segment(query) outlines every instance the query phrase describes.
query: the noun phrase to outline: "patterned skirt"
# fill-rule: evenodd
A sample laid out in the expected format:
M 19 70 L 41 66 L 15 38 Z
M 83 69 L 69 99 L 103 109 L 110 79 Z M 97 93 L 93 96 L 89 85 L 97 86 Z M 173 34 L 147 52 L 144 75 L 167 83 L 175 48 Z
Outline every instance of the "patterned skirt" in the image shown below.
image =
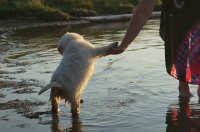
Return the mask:
M 178 45 L 176 50 L 176 54 L 174 55 L 173 64 L 171 64 L 168 62 L 166 62 L 166 64 L 170 64 L 170 66 L 166 66 L 171 69 L 167 69 L 168 73 L 172 76 L 180 80 L 193 84 L 200 84 L 200 20 L 198 23 L 194 25 L 186 35 L 184 39 L 181 44 Z M 167 54 L 167 51 L 166 52 Z

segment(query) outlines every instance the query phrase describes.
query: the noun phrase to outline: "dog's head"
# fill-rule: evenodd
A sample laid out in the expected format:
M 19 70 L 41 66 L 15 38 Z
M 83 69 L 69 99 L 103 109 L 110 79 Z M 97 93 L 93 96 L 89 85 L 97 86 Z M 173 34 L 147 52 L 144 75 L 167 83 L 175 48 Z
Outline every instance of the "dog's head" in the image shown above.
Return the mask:
M 67 33 L 64 34 L 61 38 L 58 45 L 58 50 L 60 53 L 62 55 L 65 49 L 70 45 L 71 41 L 80 39 L 84 39 L 83 38 L 80 34 L 67 32 Z

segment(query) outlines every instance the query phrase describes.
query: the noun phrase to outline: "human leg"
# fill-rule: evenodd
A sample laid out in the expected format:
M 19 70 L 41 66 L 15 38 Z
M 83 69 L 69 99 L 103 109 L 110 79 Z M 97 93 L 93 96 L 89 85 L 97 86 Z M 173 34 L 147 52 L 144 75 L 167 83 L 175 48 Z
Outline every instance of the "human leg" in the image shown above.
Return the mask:
M 187 82 L 184 82 L 179 80 L 179 97 L 184 97 L 188 98 L 193 96 L 191 92 L 190 93 L 190 89 L 189 86 Z M 199 88 L 199 92 L 200 94 L 200 90 Z
M 200 99 L 200 85 L 198 85 L 198 87 L 197 94 Z

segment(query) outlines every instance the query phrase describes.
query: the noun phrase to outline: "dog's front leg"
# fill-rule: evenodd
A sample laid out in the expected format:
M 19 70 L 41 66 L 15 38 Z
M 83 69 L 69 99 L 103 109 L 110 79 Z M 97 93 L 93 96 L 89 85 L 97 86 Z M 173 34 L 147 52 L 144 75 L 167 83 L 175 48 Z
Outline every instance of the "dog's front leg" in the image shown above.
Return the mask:
M 111 50 L 113 48 L 118 46 L 118 42 L 113 42 L 115 43 L 111 43 L 110 45 L 102 47 L 95 48 L 94 52 L 93 53 L 94 56 L 99 57 L 105 56 L 109 54 L 109 50 Z

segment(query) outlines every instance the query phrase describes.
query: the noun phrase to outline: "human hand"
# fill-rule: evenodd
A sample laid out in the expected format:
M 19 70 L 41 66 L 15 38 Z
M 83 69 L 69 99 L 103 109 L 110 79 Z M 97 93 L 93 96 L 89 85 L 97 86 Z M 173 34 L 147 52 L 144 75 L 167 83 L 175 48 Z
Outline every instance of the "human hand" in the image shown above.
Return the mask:
M 116 43 L 115 46 L 114 46 L 111 48 L 110 49 L 108 52 L 108 54 L 114 54 L 112 55 L 116 54 L 120 54 L 124 52 L 126 48 L 124 45 L 120 45 L 118 46 L 119 43 L 118 42 L 114 42 Z

